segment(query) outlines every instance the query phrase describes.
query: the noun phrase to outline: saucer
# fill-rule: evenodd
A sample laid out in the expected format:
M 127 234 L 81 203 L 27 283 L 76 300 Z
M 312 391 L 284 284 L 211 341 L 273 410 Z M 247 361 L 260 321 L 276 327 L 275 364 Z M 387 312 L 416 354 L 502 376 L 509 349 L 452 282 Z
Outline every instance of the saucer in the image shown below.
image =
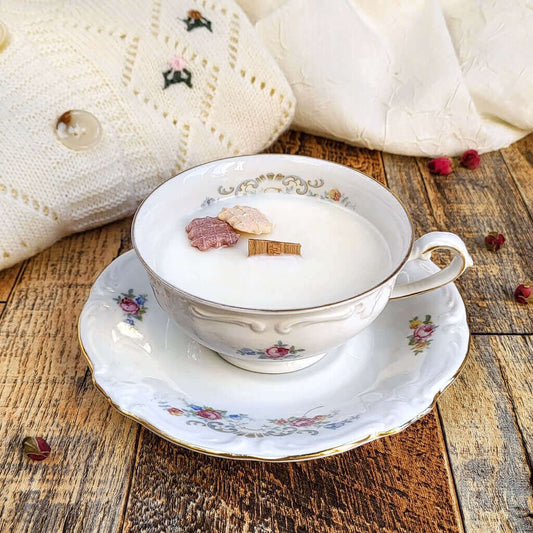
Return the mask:
M 456 287 L 452 283 L 434 291 L 390 302 L 380 316 L 366 329 L 346 344 L 334 350 L 311 367 L 289 374 L 258 374 L 232 366 L 215 353 L 189 338 L 169 319 L 156 302 L 146 273 L 133 251 L 128 251 L 109 265 L 95 282 L 79 319 L 79 341 L 92 370 L 94 383 L 119 411 L 172 442 L 196 451 L 227 458 L 272 461 L 296 461 L 337 454 L 383 436 L 399 432 L 431 410 L 439 394 L 456 378 L 466 359 L 470 339 L 464 304 Z M 418 260 L 408 263 L 400 275 L 399 282 L 415 280 L 439 270 L 431 261 Z

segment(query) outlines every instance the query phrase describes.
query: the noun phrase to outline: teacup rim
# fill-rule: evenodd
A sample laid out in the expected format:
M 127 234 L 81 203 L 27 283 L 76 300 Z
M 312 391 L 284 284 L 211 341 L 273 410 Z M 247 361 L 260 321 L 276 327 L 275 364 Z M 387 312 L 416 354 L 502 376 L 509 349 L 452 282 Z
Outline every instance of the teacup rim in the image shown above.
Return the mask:
M 194 302 L 221 309 L 243 313 L 266 314 L 288 314 L 312 312 L 337 307 L 358 299 L 374 291 L 384 285 L 398 274 L 407 262 L 414 244 L 414 226 L 410 215 L 401 199 L 389 188 L 370 176 L 347 165 L 323 159 L 295 154 L 258 154 L 240 155 L 216 159 L 187 168 L 156 186 L 142 201 L 137 208 L 132 221 L 130 233 L 133 247 L 138 258 L 142 265 L 152 276 L 169 289 L 178 293 Z M 372 287 L 352 296 L 333 302 L 318 305 L 299 308 L 267 309 L 230 305 L 200 297 L 181 289 L 163 278 L 144 260 L 135 240 L 135 229 L 138 216 L 145 203 L 163 186 L 185 173 L 211 164 L 238 159 L 265 158 L 286 158 L 315 161 L 347 169 L 371 181 L 393 196 L 404 212 L 409 223 L 410 231 L 410 241 L 405 255 L 393 272 Z

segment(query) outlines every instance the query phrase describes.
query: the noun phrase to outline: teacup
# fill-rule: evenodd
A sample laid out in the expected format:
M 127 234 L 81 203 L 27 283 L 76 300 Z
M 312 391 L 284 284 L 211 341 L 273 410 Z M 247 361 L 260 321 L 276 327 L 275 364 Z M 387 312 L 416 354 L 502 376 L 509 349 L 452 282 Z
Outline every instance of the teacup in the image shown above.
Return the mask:
M 227 361 L 246 370 L 268 373 L 284 373 L 304 368 L 316 362 L 334 348 L 345 343 L 372 323 L 391 299 L 401 298 L 435 289 L 455 280 L 473 262 L 464 243 L 457 235 L 445 232 L 431 232 L 414 241 L 413 228 L 408 214 L 396 196 L 375 180 L 351 168 L 330 162 L 301 156 L 266 154 L 217 160 L 185 171 L 156 188 L 138 208 L 132 227 L 132 237 L 135 250 L 149 277 L 157 301 L 173 320 L 192 338 L 218 353 Z M 176 231 L 185 243 L 178 246 L 190 246 L 185 239 L 185 221 L 221 206 L 262 202 L 293 201 L 306 198 L 318 202 L 312 209 L 325 210 L 335 206 L 367 221 L 382 237 L 372 241 L 373 248 L 368 261 L 376 272 L 366 272 L 364 265 L 357 267 L 366 284 L 342 296 L 328 294 L 327 277 L 334 277 L 336 272 L 325 272 L 321 278 L 305 280 L 309 289 L 321 287 L 319 299 L 311 304 L 298 305 L 298 291 L 289 305 L 268 306 L 255 304 L 253 291 L 247 293 L 250 303 L 242 306 L 230 291 L 238 292 L 237 287 L 228 286 L 228 296 L 211 297 L 217 288 L 208 280 L 198 280 L 197 289 L 182 285 L 179 277 L 169 276 L 168 261 L 162 266 L 161 259 L 173 244 L 167 236 Z M 418 259 L 429 259 L 432 252 L 439 248 L 450 250 L 454 257 L 445 268 L 420 280 L 401 284 L 395 281 L 406 262 Z M 187 269 L 190 253 L 207 254 L 200 259 L 217 265 L 216 255 L 225 253 L 224 248 L 203 252 L 183 248 L 172 251 L 176 262 L 183 260 Z M 382 270 L 376 268 L 371 258 L 378 252 L 388 259 Z M 345 272 L 352 265 L 344 263 L 341 255 L 336 267 Z M 300 262 L 290 267 L 305 269 L 305 244 Z M 260 264 L 251 261 L 245 264 L 249 270 Z M 244 254 L 242 259 L 231 259 L 240 262 L 249 260 Z

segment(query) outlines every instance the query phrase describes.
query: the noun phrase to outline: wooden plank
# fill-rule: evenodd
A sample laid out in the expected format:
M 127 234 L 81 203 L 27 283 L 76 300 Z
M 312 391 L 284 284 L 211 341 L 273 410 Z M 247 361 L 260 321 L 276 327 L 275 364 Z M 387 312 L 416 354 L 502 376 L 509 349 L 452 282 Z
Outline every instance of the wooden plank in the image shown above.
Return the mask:
M 0 302 L 6 302 L 15 284 L 17 277 L 19 273 L 23 267 L 23 263 L 20 263 L 10 268 L 2 271 L 0 271 Z
M 460 278 L 457 283 L 468 307 L 470 325 L 473 332 L 488 333 L 533 333 L 533 319 L 528 309 L 515 303 L 513 297 L 514 288 L 532 275 L 533 251 L 530 240 L 533 233 L 533 222 L 499 151 L 483 155 L 480 167 L 474 171 L 458 167 L 450 176 L 433 176 L 427 169 L 427 159 L 419 159 L 383 154 L 389 186 L 402 198 L 415 223 L 417 236 L 432 230 L 450 231 L 460 235 L 465 241 L 473 257 L 475 265 Z M 491 230 L 501 231 L 507 238 L 507 244 L 497 253 L 488 252 L 484 246 L 484 237 Z M 533 167 L 529 167 L 521 179 L 528 179 L 533 182 Z
M 446 453 L 437 419 L 433 413 L 400 435 L 380 440 L 345 454 L 308 463 L 286 464 L 268 464 L 232 461 L 208 457 L 179 448 L 143 429 L 124 527 L 129 531 L 207 531 L 242 532 L 279 531 L 284 532 L 321 531 L 407 531 L 462 531 L 462 526 L 457 508 L 453 484 L 447 468 Z M 332 160 L 358 169 L 384 182 L 385 177 L 379 153 L 296 132 L 287 132 L 272 148 L 272 152 L 295 153 Z
M 469 360 L 459 378 L 438 403 L 445 429 L 445 434 L 467 532 L 520 532 L 533 531 L 533 473 L 532 469 L 533 445 L 533 384 L 531 378 L 533 374 L 533 340 L 531 336 L 476 336 L 474 340 Z
M 226 532 L 328 532 L 353 531 L 408 532 L 463 531 L 452 509 L 453 503 L 444 462 L 434 441 L 437 431 L 436 417 L 432 413 L 400 434 L 382 439 L 341 455 L 314 461 L 289 464 L 242 462 L 205 456 L 176 446 L 143 429 L 129 505 L 125 521 L 125 530 L 133 532 L 179 531 L 184 533 L 201 531 Z
M 86 361 L 79 351 L 77 339 L 77 319 L 90 288 L 99 272 L 117 255 L 124 243 L 128 244 L 130 220 L 126 220 L 103 228 L 65 239 L 29 261 L 7 304 L 0 322 L 0 439 L 3 444 L 0 453 L 0 531 L 114 531 L 119 526 L 134 457 L 139 426 L 118 414 L 92 384 Z M 52 446 L 51 456 L 41 463 L 31 462 L 22 455 L 21 442 L 26 435 L 43 436 Z
M 297 154 L 331 161 L 351 167 L 364 173 L 372 177 L 383 184 L 386 184 L 386 179 L 380 152 L 352 146 L 340 142 L 295 131 L 288 131 L 278 139 L 279 140 L 266 151 L 272 153 Z
M 530 216 L 533 217 L 533 180 L 532 176 L 533 160 L 533 134 L 530 135 L 506 148 L 501 150 L 504 159 L 508 169 L 519 189 L 522 197 L 528 209 Z M 533 272 L 531 276 L 533 279 Z

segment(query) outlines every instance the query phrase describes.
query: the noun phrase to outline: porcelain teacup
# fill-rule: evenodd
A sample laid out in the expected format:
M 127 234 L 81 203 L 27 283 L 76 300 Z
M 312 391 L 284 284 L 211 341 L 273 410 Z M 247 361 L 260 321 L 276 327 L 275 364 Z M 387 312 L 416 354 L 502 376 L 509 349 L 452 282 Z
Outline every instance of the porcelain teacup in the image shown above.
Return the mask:
M 391 299 L 401 298 L 435 289 L 455 280 L 473 263 L 464 243 L 457 235 L 445 232 L 430 232 L 415 241 L 412 223 L 404 207 L 393 193 L 373 179 L 351 168 L 330 162 L 301 156 L 265 154 L 222 159 L 192 168 L 165 182 L 151 193 L 137 210 L 132 227 L 132 239 L 136 253 L 147 272 L 156 298 L 162 308 L 190 337 L 218 353 L 227 361 L 246 370 L 268 373 L 284 373 L 304 368 L 316 362 L 334 348 L 346 342 L 372 323 Z M 216 301 L 183 289 L 177 281 L 171 282 L 158 265 L 161 243 L 155 238 L 168 221 L 169 212 L 189 213 L 230 197 L 244 204 L 248 195 L 265 195 L 292 194 L 296 197 L 316 197 L 326 202 L 342 202 L 347 209 L 351 209 L 374 225 L 383 237 L 391 257 L 390 267 L 377 282 L 344 298 L 312 305 L 273 309 L 233 305 L 223 301 Z M 406 262 L 418 259 L 429 260 L 432 252 L 438 248 L 450 250 L 453 257 L 450 263 L 439 272 L 409 283 L 398 283 L 397 278 Z M 320 280 L 309 280 L 310 286 Z

